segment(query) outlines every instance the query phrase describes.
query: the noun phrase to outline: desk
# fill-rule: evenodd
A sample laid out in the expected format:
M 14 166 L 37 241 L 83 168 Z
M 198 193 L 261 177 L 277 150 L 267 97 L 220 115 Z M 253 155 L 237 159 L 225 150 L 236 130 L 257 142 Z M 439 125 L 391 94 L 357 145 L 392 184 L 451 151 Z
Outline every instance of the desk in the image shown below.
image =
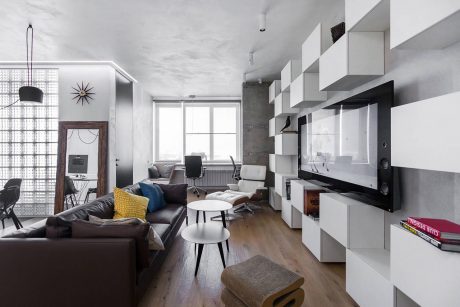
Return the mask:
M 74 183 L 75 187 L 78 191 L 77 196 L 76 194 L 77 204 L 80 205 L 81 203 L 81 199 L 82 195 L 85 195 L 87 190 L 87 189 L 91 187 L 89 186 L 91 182 L 96 182 L 96 185 L 93 187 L 97 187 L 97 178 L 93 178 L 76 176 L 69 176 L 72 180 Z

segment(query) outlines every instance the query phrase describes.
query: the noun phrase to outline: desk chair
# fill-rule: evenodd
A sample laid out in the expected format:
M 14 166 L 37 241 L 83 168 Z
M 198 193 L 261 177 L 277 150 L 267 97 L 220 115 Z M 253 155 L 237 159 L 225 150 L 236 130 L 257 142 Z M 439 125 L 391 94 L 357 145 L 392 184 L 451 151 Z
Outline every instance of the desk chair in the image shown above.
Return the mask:
M 23 226 L 14 212 L 14 207 L 19 199 L 20 197 L 20 187 L 23 179 L 11 179 L 4 185 L 4 189 L 0 193 L 0 219 L 2 222 L 3 230 L 5 227 L 4 220 L 11 217 L 17 229 L 23 228 Z
M 192 192 L 198 196 L 196 197 L 200 197 L 200 191 L 202 191 L 206 196 L 207 192 L 207 191 L 202 188 L 196 186 L 196 180 L 199 179 L 203 178 L 205 174 L 205 169 L 202 164 L 202 157 L 201 156 L 189 155 L 191 156 L 186 156 L 184 157 L 185 165 L 185 177 L 193 180 L 193 185 L 187 189 L 194 191 Z
M 233 172 L 232 177 L 235 181 L 239 182 L 237 181 L 241 180 L 240 171 L 241 167 L 240 167 L 236 165 L 234 160 L 232 156 L 230 156 L 231 161 L 233 166 Z
M 88 203 L 89 202 L 89 198 L 90 194 L 97 194 L 97 187 L 93 187 L 95 188 L 89 188 L 87 189 L 86 198 L 85 196 L 84 204 Z
M 75 208 L 75 205 L 78 205 L 76 197 L 76 194 L 80 192 L 76 189 L 76 188 L 73 181 L 69 176 L 65 176 L 64 181 L 64 194 L 65 206 L 68 210 L 70 205 Z

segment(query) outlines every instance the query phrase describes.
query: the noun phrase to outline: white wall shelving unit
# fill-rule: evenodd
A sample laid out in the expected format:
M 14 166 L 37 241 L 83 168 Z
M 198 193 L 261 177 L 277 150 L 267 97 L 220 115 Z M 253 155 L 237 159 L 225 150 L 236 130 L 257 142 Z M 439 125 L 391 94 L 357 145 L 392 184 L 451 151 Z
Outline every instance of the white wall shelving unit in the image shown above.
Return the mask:
M 347 265 L 346 272 L 346 290 L 360 306 L 387 307 L 396 306 L 396 290 L 391 282 L 390 275 L 390 251 L 383 249 L 347 249 L 346 254 L 346 261 Z
M 287 65 L 282 69 L 281 74 L 281 91 L 286 92 L 290 91 L 290 86 L 292 82 L 301 72 L 301 61 L 299 60 L 292 60 L 287 63 Z
M 319 64 L 320 71 L 319 80 L 319 86 L 320 90 L 333 90 L 337 91 L 344 90 L 350 90 L 375 78 L 384 75 L 384 32 L 347 32 L 320 57 Z
M 282 117 L 275 117 L 269 120 L 269 137 L 275 137 L 285 125 L 286 118 Z
M 313 73 L 319 73 L 319 59 L 322 54 L 332 45 L 332 41 L 329 37 L 329 30 L 324 28 L 320 22 L 315 28 L 309 36 L 302 45 L 302 72 Z
M 293 159 L 297 158 L 295 157 L 297 156 L 287 155 L 283 155 L 269 154 L 269 171 L 276 173 L 290 173 L 288 174 L 294 173 L 294 171 L 293 167 L 294 163 Z
M 392 149 L 391 158 L 393 166 L 431 170 L 453 172 L 460 173 L 460 164 L 457 159 L 460 157 L 460 142 L 453 141 L 458 139 L 458 131 L 460 131 L 460 122 L 457 117 L 460 112 L 460 92 L 453 93 L 392 108 L 391 113 L 391 135 Z M 429 124 L 426 123 L 429 118 Z
M 269 104 L 273 104 L 275 100 L 276 97 L 280 94 L 281 90 L 281 80 L 274 80 L 269 87 Z
M 390 48 L 429 49 L 443 48 L 460 41 L 460 1 L 454 0 L 440 0 L 436 1 L 428 0 L 391 0 L 390 8 L 391 14 L 391 20 L 390 24 L 391 28 Z
M 282 210 L 281 214 L 282 218 L 290 228 L 297 229 L 302 228 L 302 214 L 293 207 L 290 200 L 286 200 L 288 199 L 286 197 L 282 197 Z
M 450 307 L 459 306 L 460 302 L 460 292 L 458 289 L 458 284 L 460 273 L 460 253 L 455 253 L 442 251 L 431 245 L 427 242 L 397 225 L 391 225 L 391 279 L 394 285 L 418 304 L 422 306 L 437 306 Z
M 277 211 L 280 211 L 282 208 L 282 201 L 281 196 L 276 193 L 274 187 L 269 187 L 269 203 L 272 208 Z
M 362 32 L 383 31 L 387 30 L 390 26 L 390 0 L 345 0 L 345 19 L 346 31 Z
M 292 83 L 290 89 L 290 104 L 291 108 L 299 108 L 310 107 L 327 100 L 327 92 L 319 91 L 319 73 L 301 73 Z
M 347 248 L 384 248 L 384 211 L 375 207 L 368 205 L 336 193 L 320 193 L 320 227 L 340 243 Z
M 289 179 L 293 179 L 297 178 L 297 174 L 289 173 L 275 173 L 275 190 L 280 196 L 285 197 L 286 197 L 286 180 Z
M 287 116 L 296 114 L 300 110 L 293 108 L 291 108 L 289 98 L 290 100 L 290 93 L 288 92 L 281 92 L 275 99 L 275 108 L 274 106 L 275 114 L 274 112 L 275 117 Z
M 279 134 L 275 136 L 275 154 L 280 155 L 297 155 L 298 151 L 298 135 L 295 133 L 285 133 L 283 134 Z

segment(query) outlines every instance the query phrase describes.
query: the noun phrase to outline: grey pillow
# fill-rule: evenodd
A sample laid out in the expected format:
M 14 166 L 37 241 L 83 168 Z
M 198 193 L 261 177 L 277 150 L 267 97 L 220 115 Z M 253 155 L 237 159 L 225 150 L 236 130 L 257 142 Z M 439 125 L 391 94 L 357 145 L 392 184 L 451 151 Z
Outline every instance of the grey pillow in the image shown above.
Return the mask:
M 161 178 L 169 178 L 171 174 L 174 169 L 175 165 L 173 164 L 158 164 L 157 167 L 158 170 Z
M 160 174 L 158 168 L 154 165 L 149 168 L 148 169 L 149 174 L 149 178 L 154 179 L 156 179 L 160 177 Z

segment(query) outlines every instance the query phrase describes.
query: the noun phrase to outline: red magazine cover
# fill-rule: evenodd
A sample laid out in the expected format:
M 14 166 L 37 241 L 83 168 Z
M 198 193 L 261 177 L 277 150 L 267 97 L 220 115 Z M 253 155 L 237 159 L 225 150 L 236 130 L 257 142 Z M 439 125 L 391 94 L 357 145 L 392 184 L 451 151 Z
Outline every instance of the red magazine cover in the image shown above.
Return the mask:
M 424 218 L 412 217 L 407 218 L 407 223 L 416 228 L 437 239 L 442 241 L 447 240 L 460 240 L 460 225 L 447 220 L 441 219 Z

